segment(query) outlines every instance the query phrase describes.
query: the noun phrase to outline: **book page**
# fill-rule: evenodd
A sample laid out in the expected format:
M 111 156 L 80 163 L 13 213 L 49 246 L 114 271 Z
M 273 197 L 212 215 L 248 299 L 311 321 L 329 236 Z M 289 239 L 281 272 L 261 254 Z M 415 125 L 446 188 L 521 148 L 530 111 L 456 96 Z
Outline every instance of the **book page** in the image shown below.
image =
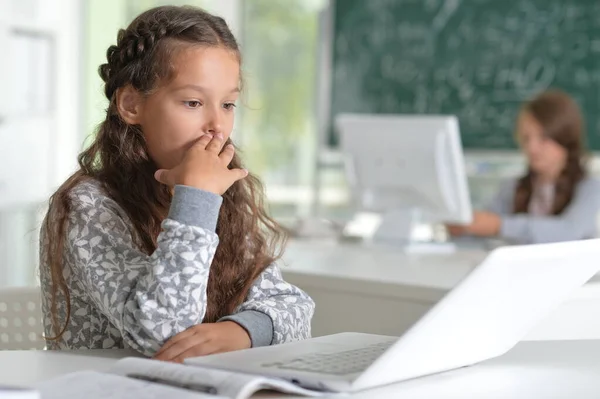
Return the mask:
M 38 390 L 13 386 L 0 385 L 0 399 L 41 399 L 40 394 Z
M 40 392 L 43 399 L 61 399 L 65 398 L 76 399 L 129 399 L 134 398 L 157 399 L 173 398 L 184 399 L 227 399 L 222 397 L 183 389 L 119 376 L 91 371 L 83 371 L 65 375 L 60 377 L 39 383 L 34 387 Z
M 132 373 L 177 382 L 181 384 L 199 383 L 214 388 L 217 395 L 227 397 L 231 399 L 244 399 L 248 398 L 257 391 L 263 389 L 272 389 L 283 392 L 292 393 L 308 396 L 321 396 L 325 393 L 304 389 L 284 380 L 274 379 L 215 369 L 209 369 L 201 367 L 171 363 L 154 360 L 138 358 L 126 358 L 117 362 L 109 372 L 124 376 Z
M 272 390 L 290 394 L 301 395 L 311 397 L 319 397 L 327 395 L 327 397 L 331 397 L 341 395 L 335 393 L 318 391 L 306 389 L 281 379 L 262 377 L 251 378 L 251 379 L 239 392 L 236 399 L 244 399 L 261 390 Z

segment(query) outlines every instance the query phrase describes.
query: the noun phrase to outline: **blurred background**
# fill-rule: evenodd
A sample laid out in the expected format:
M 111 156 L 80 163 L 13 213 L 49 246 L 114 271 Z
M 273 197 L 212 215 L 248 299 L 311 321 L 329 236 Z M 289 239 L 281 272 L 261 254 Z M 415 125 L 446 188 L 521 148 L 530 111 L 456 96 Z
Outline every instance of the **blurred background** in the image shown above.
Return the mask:
M 487 21 L 464 5 L 450 28 L 448 20 L 461 1 L 422 0 L 339 1 L 335 12 L 331 0 L 201 0 L 175 1 L 141 0 L 0 0 L 0 184 L 0 285 L 28 285 L 37 282 L 38 230 L 48 196 L 75 170 L 76 157 L 103 118 L 106 104 L 97 68 L 105 59 L 106 48 L 116 41 L 116 32 L 146 8 L 167 4 L 192 4 L 224 17 L 242 45 L 245 86 L 242 103 L 238 109 L 234 138 L 242 148 L 247 167 L 264 179 L 272 214 L 285 224 L 293 225 L 297 220 L 314 214 L 344 222 L 353 212 L 340 156 L 330 132 L 331 113 L 340 105 L 357 112 L 360 104 L 347 102 L 359 72 L 371 78 L 370 89 L 358 94 L 368 100 L 371 89 L 382 92 L 380 112 L 388 106 L 407 112 L 433 111 L 444 112 L 444 101 L 465 104 L 457 112 L 470 140 L 466 148 L 468 177 L 473 205 L 477 207 L 487 200 L 501 179 L 521 173 L 523 162 L 512 141 L 512 120 L 517 104 L 535 91 L 553 83 L 553 78 L 565 75 L 577 77 L 578 87 L 596 88 L 600 78 L 596 63 L 587 56 L 590 51 L 600 51 L 600 44 L 577 33 L 560 39 L 561 32 L 549 32 L 547 56 L 526 58 L 524 54 L 532 49 L 518 47 L 517 35 L 537 34 L 541 26 L 584 27 L 582 14 L 567 17 L 581 8 L 570 9 L 569 3 L 594 5 L 593 1 L 528 1 L 527 6 L 504 10 L 495 2 L 487 2 L 494 10 Z M 469 55 L 460 52 L 477 33 L 472 27 L 490 26 L 489 53 L 511 53 L 505 69 L 484 72 L 507 86 L 505 102 L 509 112 L 496 114 L 486 96 L 478 96 L 482 85 L 472 87 L 463 82 L 471 78 Z M 443 82 L 421 82 L 410 101 L 402 101 L 406 93 L 390 97 L 380 76 L 395 76 L 396 82 L 419 81 L 419 64 L 401 61 L 425 59 L 434 34 L 417 23 L 425 11 L 439 15 L 431 29 L 449 29 L 456 34 L 443 36 L 452 52 L 438 56 L 445 69 L 431 72 Z M 403 40 L 403 52 L 397 52 L 375 64 L 370 62 L 379 49 L 391 50 L 399 37 Z M 512 29 L 514 36 L 493 39 L 494 15 L 506 15 L 501 29 Z M 551 63 L 564 54 L 577 60 L 583 50 L 582 63 Z M 415 15 L 414 22 L 398 23 L 404 9 Z M 593 107 L 585 91 L 578 99 Z M 453 85 L 459 88 L 455 93 L 442 90 Z M 492 131 L 480 132 L 492 123 L 496 124 Z M 495 65 L 490 57 L 487 65 Z

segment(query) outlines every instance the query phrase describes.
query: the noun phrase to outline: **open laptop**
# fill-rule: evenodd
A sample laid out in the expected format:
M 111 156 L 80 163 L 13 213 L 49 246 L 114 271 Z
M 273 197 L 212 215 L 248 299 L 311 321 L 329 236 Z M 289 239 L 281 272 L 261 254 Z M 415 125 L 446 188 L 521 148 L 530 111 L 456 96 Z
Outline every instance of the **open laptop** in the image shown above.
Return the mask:
M 459 284 L 399 338 L 367 334 L 345 333 L 321 337 L 298 342 L 188 359 L 189 364 L 282 378 L 308 388 L 337 392 L 352 392 L 471 365 L 504 354 L 523 338 L 533 326 L 546 316 L 574 291 L 600 270 L 600 239 L 573 242 L 504 247 L 496 249 Z M 393 317 L 390 313 L 380 317 Z

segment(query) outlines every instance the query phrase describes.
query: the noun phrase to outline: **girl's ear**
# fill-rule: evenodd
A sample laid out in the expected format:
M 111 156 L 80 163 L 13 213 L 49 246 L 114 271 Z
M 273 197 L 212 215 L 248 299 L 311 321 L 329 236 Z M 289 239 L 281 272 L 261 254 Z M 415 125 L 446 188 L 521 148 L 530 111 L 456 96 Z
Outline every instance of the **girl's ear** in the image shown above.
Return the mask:
M 142 108 L 142 95 L 130 85 L 117 89 L 116 103 L 117 109 L 121 117 L 127 124 L 134 125 L 140 124 L 142 117 L 143 106 Z

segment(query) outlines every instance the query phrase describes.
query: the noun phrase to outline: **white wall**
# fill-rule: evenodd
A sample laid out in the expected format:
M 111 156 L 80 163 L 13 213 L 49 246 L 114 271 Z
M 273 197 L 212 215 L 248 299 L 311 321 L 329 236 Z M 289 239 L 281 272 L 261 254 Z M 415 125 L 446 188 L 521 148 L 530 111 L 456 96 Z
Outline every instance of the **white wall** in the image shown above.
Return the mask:
M 16 193 L 10 193 L 12 201 L 5 201 L 5 206 L 0 209 L 0 286 L 30 284 L 36 280 L 37 246 L 39 224 L 46 200 L 53 190 L 74 171 L 81 140 L 81 47 L 81 18 L 82 0 L 0 0 L 0 14 L 4 16 L 0 21 L 0 27 L 7 29 L 19 29 L 34 33 L 38 31 L 51 38 L 54 51 L 39 70 L 48 72 L 51 83 L 48 98 L 49 106 L 48 111 L 11 113 L 10 104 L 10 90 L 0 91 L 0 104 L 9 104 L 4 137 L 0 137 L 6 156 L 0 157 L 0 169 L 19 179 L 23 189 Z M 9 74 L 3 84 L 20 94 L 27 83 Z M 34 65 L 14 65 L 16 61 L 9 56 L 3 62 L 6 70 L 29 69 Z M 36 98 L 36 88 L 33 88 L 32 101 L 42 101 L 43 93 Z M 31 191 L 29 197 L 20 194 Z
M 54 6 L 57 29 L 57 44 L 58 56 L 57 85 L 58 89 L 55 94 L 55 98 L 57 106 L 56 124 L 57 128 L 54 163 L 54 173 L 52 177 L 52 185 L 59 185 L 76 169 L 76 157 L 81 148 L 82 128 L 82 73 L 83 53 L 82 32 L 83 0 L 43 0 L 47 8 Z

